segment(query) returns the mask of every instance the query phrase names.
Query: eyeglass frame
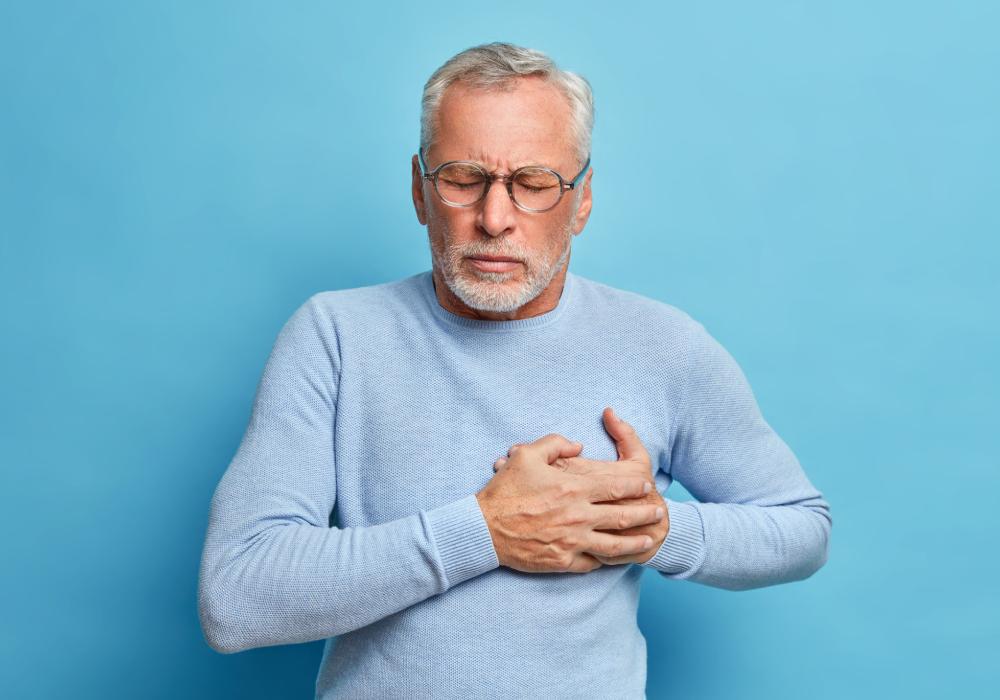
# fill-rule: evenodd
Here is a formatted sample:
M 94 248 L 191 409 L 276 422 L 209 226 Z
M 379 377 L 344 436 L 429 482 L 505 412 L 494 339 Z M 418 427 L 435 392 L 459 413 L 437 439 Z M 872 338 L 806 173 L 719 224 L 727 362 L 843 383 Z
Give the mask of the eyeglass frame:
M 465 208 L 477 205 L 486 198 L 494 181 L 498 180 L 504 183 L 512 203 L 521 210 L 530 213 L 542 213 L 554 209 L 561 201 L 565 191 L 575 189 L 589 168 L 591 159 L 589 154 L 581 171 L 571 181 L 566 181 L 560 173 L 548 167 L 537 165 L 527 165 L 516 169 L 506 176 L 497 175 L 486 170 L 484 166 L 473 161 L 456 160 L 448 161 L 439 165 L 432 171 L 428 172 L 421 146 L 418 150 L 418 158 L 421 169 L 422 178 L 431 181 L 435 192 L 441 201 L 450 207 Z M 544 209 L 534 209 L 526 207 L 517 202 L 513 193 L 513 180 L 517 173 L 528 168 L 540 169 L 550 172 L 558 178 L 560 187 L 559 197 L 552 205 Z M 457 163 L 474 166 L 485 174 L 486 181 L 481 194 L 475 201 L 467 204 L 458 204 L 445 199 L 438 188 L 438 174 L 444 167 Z

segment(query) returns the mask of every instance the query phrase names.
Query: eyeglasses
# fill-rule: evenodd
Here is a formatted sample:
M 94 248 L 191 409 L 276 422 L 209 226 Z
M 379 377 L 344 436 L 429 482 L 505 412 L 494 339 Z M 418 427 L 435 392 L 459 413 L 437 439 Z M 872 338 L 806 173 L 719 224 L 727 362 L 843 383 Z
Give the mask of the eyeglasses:
M 546 167 L 531 165 L 519 168 L 507 176 L 500 176 L 490 173 L 480 164 L 469 161 L 448 161 L 428 173 L 421 147 L 418 154 L 422 177 L 431 181 L 437 194 L 445 204 L 455 207 L 470 207 L 484 199 L 495 180 L 503 182 L 512 201 L 519 208 L 528 212 L 537 213 L 550 210 L 558 204 L 566 190 L 574 189 L 587 171 L 590 163 L 589 155 L 581 171 L 568 183 L 559 173 Z

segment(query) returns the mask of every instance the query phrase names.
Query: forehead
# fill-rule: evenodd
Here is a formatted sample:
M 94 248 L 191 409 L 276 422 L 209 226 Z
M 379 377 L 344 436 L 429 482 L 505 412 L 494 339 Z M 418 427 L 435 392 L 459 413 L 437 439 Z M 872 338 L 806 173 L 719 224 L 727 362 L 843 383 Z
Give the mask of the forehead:
M 502 89 L 482 89 L 458 82 L 449 86 L 442 97 L 436 116 L 434 148 L 438 160 L 469 159 L 504 168 L 513 168 L 532 163 L 548 164 L 565 168 L 573 163 L 574 156 L 571 132 L 571 109 L 565 96 L 553 85 L 536 76 L 518 79 Z

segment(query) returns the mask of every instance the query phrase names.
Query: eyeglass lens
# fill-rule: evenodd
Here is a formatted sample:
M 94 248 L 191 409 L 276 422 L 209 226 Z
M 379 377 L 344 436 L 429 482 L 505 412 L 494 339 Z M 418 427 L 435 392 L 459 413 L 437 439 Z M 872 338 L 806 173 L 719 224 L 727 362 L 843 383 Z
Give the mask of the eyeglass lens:
M 485 171 L 470 164 L 453 163 L 442 167 L 437 176 L 437 188 L 440 196 L 448 202 L 459 205 L 472 205 L 484 196 L 489 180 Z M 560 180 L 556 174 L 546 169 L 529 167 L 516 172 L 511 188 L 514 200 L 519 205 L 528 209 L 543 210 L 553 207 L 561 197 Z

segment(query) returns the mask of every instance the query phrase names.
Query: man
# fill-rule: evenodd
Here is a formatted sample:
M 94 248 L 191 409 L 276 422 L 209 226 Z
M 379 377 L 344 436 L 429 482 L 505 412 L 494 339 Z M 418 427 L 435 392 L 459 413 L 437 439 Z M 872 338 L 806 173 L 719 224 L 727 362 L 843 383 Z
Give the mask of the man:
M 588 84 L 538 52 L 500 43 L 465 50 L 439 68 L 424 87 L 421 146 L 412 163 L 412 194 L 418 220 L 428 228 L 433 270 L 392 283 L 317 293 L 296 310 L 279 334 L 259 384 L 247 432 L 213 496 L 199 583 L 200 618 L 209 644 L 220 652 L 327 639 L 315 691 L 319 698 L 644 698 L 647 647 L 636 622 L 640 577 L 645 567 L 666 576 L 736 590 L 806 579 L 826 561 L 831 522 L 828 504 L 806 477 L 791 451 L 765 422 L 737 362 L 691 317 L 672 306 L 569 273 L 570 242 L 588 222 L 592 199 L 589 154 L 593 104 Z M 679 503 L 662 495 L 676 478 L 698 499 Z

